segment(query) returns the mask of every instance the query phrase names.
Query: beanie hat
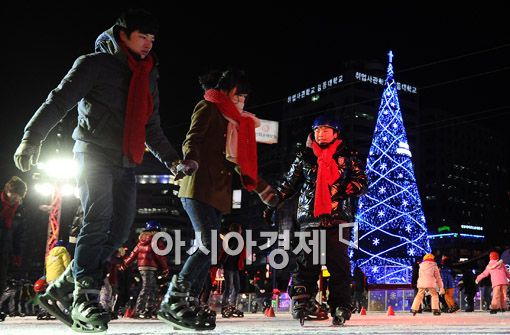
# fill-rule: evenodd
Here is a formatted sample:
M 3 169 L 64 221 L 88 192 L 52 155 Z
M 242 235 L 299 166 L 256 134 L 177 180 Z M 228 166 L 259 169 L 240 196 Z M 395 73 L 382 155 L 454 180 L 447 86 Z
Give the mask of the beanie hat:
M 423 261 L 432 261 L 436 258 L 435 257 L 433 254 L 429 253 L 427 254 L 423 257 Z

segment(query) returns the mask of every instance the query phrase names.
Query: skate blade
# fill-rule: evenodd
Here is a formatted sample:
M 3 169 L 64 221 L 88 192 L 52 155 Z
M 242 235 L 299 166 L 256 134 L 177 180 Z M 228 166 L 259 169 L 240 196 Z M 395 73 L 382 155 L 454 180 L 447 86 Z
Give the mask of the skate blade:
M 70 315 L 65 314 L 56 304 L 50 304 L 48 299 L 47 298 L 42 296 L 38 296 L 37 301 L 38 299 L 38 305 L 43 307 L 47 312 L 70 328 L 73 324 L 73 321 Z
M 79 321 L 74 321 L 71 327 L 74 332 L 83 333 L 104 334 L 106 334 L 108 327 L 107 325 L 92 325 Z
M 198 331 L 202 331 L 213 330 L 216 326 L 217 325 L 203 326 L 198 328 L 196 327 L 182 325 L 178 323 L 163 317 L 158 314 L 157 317 L 160 320 L 172 326 L 174 330 L 181 330 Z

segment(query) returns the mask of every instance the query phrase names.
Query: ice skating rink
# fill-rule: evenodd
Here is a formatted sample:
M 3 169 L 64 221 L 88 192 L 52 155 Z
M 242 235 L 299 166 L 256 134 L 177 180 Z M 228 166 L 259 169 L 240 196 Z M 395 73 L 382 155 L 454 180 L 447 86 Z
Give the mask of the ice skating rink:
M 279 313 L 274 318 L 269 318 L 260 313 L 256 314 L 246 313 L 244 318 L 235 318 L 225 319 L 219 316 L 216 329 L 211 332 L 199 332 L 203 334 L 286 334 L 290 335 L 305 334 L 427 334 L 435 335 L 454 334 L 510 334 L 510 312 L 491 315 L 486 312 L 443 314 L 439 316 L 434 316 L 430 313 L 418 314 L 414 317 L 409 313 L 398 313 L 394 316 L 388 316 L 384 313 L 370 313 L 364 316 L 356 314 L 351 319 L 344 327 L 331 327 L 331 319 L 317 322 L 306 321 L 304 328 L 287 313 Z M 34 317 L 16 318 L 7 318 L 4 322 L 0 322 L 0 335 L 41 335 L 80 334 L 73 332 L 58 321 L 39 321 Z M 107 334 L 123 334 L 127 335 L 144 334 L 165 334 L 196 333 L 188 331 L 177 331 L 158 320 L 119 319 L 111 322 Z

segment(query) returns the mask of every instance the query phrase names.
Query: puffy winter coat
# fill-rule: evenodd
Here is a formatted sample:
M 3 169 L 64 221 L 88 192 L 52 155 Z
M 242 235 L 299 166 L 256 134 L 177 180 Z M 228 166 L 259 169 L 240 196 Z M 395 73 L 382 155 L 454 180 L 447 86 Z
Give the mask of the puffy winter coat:
M 367 177 L 362 167 L 356 151 L 350 149 L 342 142 L 338 147 L 333 157 L 337 164 L 340 175 L 339 179 L 330 186 L 330 190 L 332 206 L 332 211 L 330 215 L 326 215 L 316 218 L 314 216 L 314 206 L 317 174 L 318 168 L 317 158 L 310 147 L 306 147 L 298 151 L 292 164 L 282 181 L 276 188 L 280 194 L 283 201 L 291 197 L 296 193 L 300 192 L 297 211 L 297 221 L 302 231 L 311 227 L 327 227 L 332 226 L 341 222 L 353 222 L 356 203 L 356 198 L 367 192 Z M 345 191 L 348 184 L 352 184 L 355 193 L 347 196 Z
M 59 277 L 65 270 L 71 261 L 71 258 L 66 248 L 62 246 L 58 246 L 51 249 L 46 258 L 46 280 L 48 283 L 53 281 Z
M 478 283 L 484 278 L 490 275 L 493 288 L 500 285 L 507 285 L 510 278 L 510 274 L 506 268 L 502 260 L 490 260 L 488 264 L 483 272 L 477 276 L 476 281 Z
M 423 261 L 419 266 L 419 275 L 417 283 L 417 288 L 433 288 L 438 287 L 439 289 L 443 288 L 443 282 L 437 264 L 433 261 Z
M 160 269 L 163 271 L 168 271 L 168 265 L 166 256 L 158 255 L 154 252 L 151 246 L 152 237 L 156 233 L 152 232 L 142 232 L 139 237 L 139 241 L 136 246 L 128 257 L 124 261 L 125 266 L 128 266 L 136 259 L 139 270 L 156 270 Z M 161 250 L 165 248 L 164 244 L 160 239 L 158 242 L 158 246 Z

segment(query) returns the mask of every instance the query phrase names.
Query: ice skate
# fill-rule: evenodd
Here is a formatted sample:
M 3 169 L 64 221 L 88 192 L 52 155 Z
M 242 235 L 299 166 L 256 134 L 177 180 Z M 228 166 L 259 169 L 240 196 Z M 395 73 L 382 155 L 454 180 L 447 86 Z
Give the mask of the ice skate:
M 71 315 L 73 321 L 72 328 L 75 332 L 92 333 L 105 333 L 108 328 L 108 323 L 110 320 L 110 313 L 102 308 L 102 307 L 98 301 L 98 298 L 100 291 L 93 286 L 94 282 L 92 278 L 86 277 L 76 281 L 73 294 L 74 300 Z
M 240 318 L 244 317 L 244 312 L 240 311 L 235 305 L 230 305 L 230 307 L 232 311 L 232 316 L 235 317 L 242 317 Z
M 223 318 L 229 318 L 233 316 L 233 310 L 231 305 L 224 305 L 226 306 L 222 306 L 221 310 L 221 314 Z
M 316 321 L 325 320 L 329 318 L 328 314 L 328 310 L 326 308 L 313 298 L 312 297 L 309 301 L 307 308 L 308 310 L 308 314 L 306 319 L 312 321 Z
M 350 319 L 352 313 L 352 309 L 348 307 L 336 307 L 333 316 L 332 326 L 342 326 L 344 325 L 346 321 Z
M 190 286 L 189 282 L 185 281 L 177 275 L 174 275 L 170 284 L 169 289 L 162 302 L 161 307 L 158 313 L 158 319 L 170 324 L 174 329 L 191 330 L 210 330 L 215 329 L 216 313 L 208 308 L 201 307 L 196 299 L 189 294 Z
M 306 287 L 302 286 L 296 286 L 291 289 L 292 294 L 291 303 L 291 313 L 294 319 L 298 319 L 302 327 L 305 320 L 308 316 L 309 312 L 309 306 L 310 294 L 307 293 Z
M 36 304 L 40 305 L 43 309 L 68 326 L 71 327 L 73 323 L 71 316 L 71 311 L 73 299 L 72 295 L 74 288 L 74 280 L 72 272 L 72 262 L 60 276 L 59 278 L 49 285 L 44 294 L 38 295 L 36 297 Z

